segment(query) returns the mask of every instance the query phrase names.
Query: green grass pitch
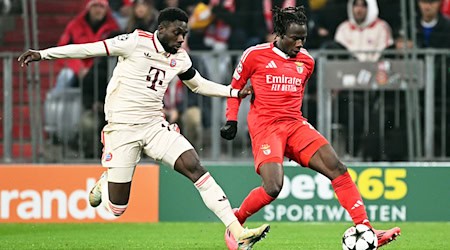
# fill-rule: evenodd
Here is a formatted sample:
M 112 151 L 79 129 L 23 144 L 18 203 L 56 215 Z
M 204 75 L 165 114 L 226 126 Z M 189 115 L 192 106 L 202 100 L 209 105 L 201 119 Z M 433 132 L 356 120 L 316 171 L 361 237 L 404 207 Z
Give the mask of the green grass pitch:
M 117 224 L 0 224 L 0 249 L 219 249 L 226 250 L 223 237 L 224 231 L 223 225 L 219 223 L 164 223 L 151 224 L 135 224 L 131 223 Z M 255 249 L 291 249 L 332 250 L 341 249 L 341 236 L 350 223 L 281 223 L 272 222 L 271 231 L 266 239 L 255 245 Z M 385 228 L 397 225 L 401 227 L 403 233 L 396 241 L 381 249 L 403 249 L 407 250 L 442 249 L 450 249 L 450 222 L 438 223 L 373 223 L 378 228 Z M 254 227 L 260 223 L 250 222 L 247 226 Z

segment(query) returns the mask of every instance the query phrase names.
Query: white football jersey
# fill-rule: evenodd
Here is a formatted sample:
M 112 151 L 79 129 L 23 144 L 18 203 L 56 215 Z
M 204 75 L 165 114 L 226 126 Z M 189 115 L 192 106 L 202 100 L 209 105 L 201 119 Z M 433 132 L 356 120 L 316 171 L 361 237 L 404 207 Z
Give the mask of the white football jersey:
M 105 112 L 106 118 L 109 122 L 122 123 L 147 123 L 155 116 L 162 116 L 163 98 L 167 88 L 172 79 L 178 75 L 185 72 L 193 65 L 185 50 L 181 49 L 175 54 L 170 54 L 166 52 L 157 38 L 157 30 L 154 34 L 140 30 L 135 30 L 133 33 L 121 35 L 114 38 L 105 40 L 104 43 L 108 55 L 114 56 L 118 56 L 118 62 L 113 72 L 113 75 L 109 82 L 107 89 L 107 95 L 105 101 Z

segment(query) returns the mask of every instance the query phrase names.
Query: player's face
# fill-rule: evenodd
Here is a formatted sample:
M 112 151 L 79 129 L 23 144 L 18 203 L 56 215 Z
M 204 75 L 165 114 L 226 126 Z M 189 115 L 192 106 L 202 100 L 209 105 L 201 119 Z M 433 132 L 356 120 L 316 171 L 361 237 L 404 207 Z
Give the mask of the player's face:
M 302 24 L 292 23 L 288 26 L 285 35 L 281 36 L 278 42 L 279 48 L 285 53 L 289 55 L 289 57 L 296 57 L 300 50 L 304 45 L 306 41 L 307 33 L 307 29 L 306 24 Z
M 188 31 L 187 23 L 177 20 L 176 21 L 163 24 L 160 25 L 158 29 L 158 37 L 162 45 L 167 52 L 174 54 L 180 49 L 183 42 Z

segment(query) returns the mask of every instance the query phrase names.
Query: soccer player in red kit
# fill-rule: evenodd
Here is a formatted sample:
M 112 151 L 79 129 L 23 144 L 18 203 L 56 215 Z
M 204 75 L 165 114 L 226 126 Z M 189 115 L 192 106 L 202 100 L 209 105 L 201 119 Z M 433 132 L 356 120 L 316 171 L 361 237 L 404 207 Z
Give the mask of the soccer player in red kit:
M 248 125 L 251 138 L 256 172 L 262 177 L 262 185 L 252 190 L 235 213 L 240 223 L 244 223 L 247 218 L 277 198 L 282 188 L 284 173 L 282 164 L 285 156 L 305 167 L 309 167 L 330 179 L 333 188 L 341 205 L 346 209 L 355 224 L 364 224 L 371 227 L 361 196 L 350 176 L 345 165 L 339 160 L 334 150 L 326 139 L 308 123 L 301 113 L 302 100 L 304 95 L 305 86 L 314 69 L 314 60 L 303 47 L 307 36 L 307 19 L 302 7 L 277 8 L 273 10 L 274 31 L 277 36 L 276 41 L 251 47 L 244 52 L 235 70 L 231 84 L 233 88 L 242 88 L 250 78 L 254 92 L 254 96 L 248 116 Z M 237 130 L 237 118 L 240 100 L 228 98 L 226 111 L 227 123 L 221 128 L 221 137 L 230 140 L 235 137 Z M 378 237 L 378 245 L 383 246 L 396 238 L 400 233 L 400 228 L 396 227 L 389 230 L 374 230 Z

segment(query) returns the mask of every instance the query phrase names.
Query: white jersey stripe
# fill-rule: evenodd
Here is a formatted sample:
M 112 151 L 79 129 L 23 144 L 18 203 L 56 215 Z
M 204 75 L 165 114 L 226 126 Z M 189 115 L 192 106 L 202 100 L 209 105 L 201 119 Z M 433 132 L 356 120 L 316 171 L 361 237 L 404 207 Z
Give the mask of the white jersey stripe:
M 245 62 L 245 61 L 247 57 L 252 51 L 264 49 L 270 48 L 270 43 L 264 43 L 266 44 L 262 44 L 251 47 L 248 49 L 243 53 L 241 61 L 244 62 Z

